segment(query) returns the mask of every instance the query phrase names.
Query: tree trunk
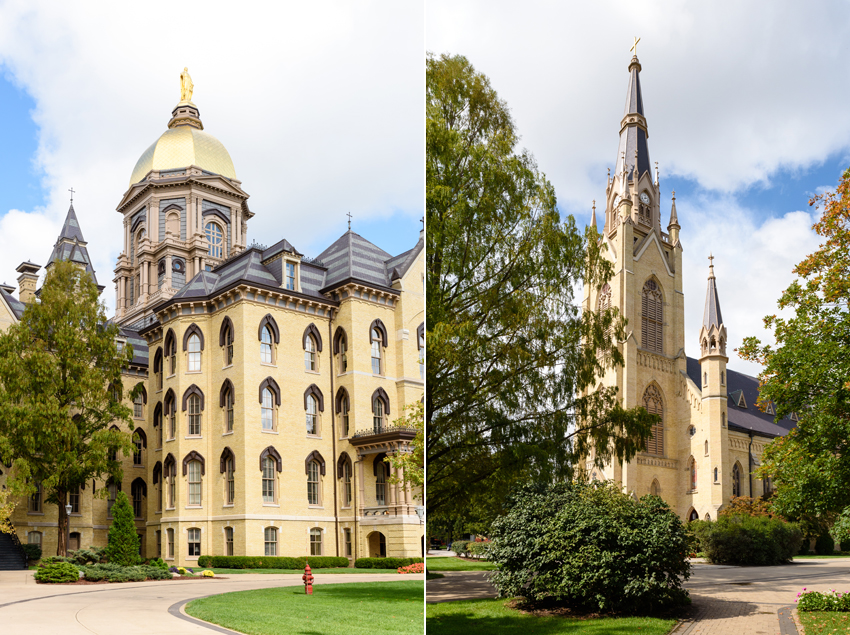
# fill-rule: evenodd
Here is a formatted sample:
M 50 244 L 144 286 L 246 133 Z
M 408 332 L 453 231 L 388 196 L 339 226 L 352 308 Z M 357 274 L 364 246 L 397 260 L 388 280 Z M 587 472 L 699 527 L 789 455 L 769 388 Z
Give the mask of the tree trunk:
M 66 512 L 65 506 L 67 497 L 67 492 L 58 492 L 58 497 L 59 501 L 58 506 L 59 510 L 58 521 L 58 529 L 57 556 L 67 557 L 67 542 L 69 518 Z

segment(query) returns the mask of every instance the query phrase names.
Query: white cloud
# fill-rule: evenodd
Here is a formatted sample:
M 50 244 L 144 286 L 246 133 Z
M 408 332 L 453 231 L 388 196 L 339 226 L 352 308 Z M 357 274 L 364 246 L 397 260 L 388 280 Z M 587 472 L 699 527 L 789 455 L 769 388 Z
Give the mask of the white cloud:
M 43 186 L 49 191 L 46 208 L 0 222 L 0 271 L 12 272 L 19 262 L 18 247 L 3 250 L 4 243 L 26 242 L 25 255 L 44 265 L 67 208 L 67 188 L 76 188 L 75 205 L 108 305 L 114 304 L 112 269 L 122 245 L 122 222 L 116 210 L 138 157 L 165 129 L 172 109 L 179 99 L 179 72 L 187 65 L 195 83 L 194 98 L 206 129 L 227 146 L 256 216 L 249 225 L 248 238 L 267 243 L 285 236 L 303 252 L 314 255 L 344 230 L 347 210 L 357 219 L 383 218 L 397 211 L 418 218 L 422 213 L 424 193 L 423 84 L 423 9 L 415 3 L 318 1 L 309 3 L 207 2 L 199 12 L 165 2 L 140 5 L 104 2 L 62 3 L 10 0 L 0 5 L 0 60 L 14 81 L 35 99 L 34 121 L 39 125 L 39 146 L 36 163 L 43 171 Z M 396 253 L 408 248 L 419 236 L 400 236 Z M 11 235 L 6 231 L 11 224 L 22 233 Z

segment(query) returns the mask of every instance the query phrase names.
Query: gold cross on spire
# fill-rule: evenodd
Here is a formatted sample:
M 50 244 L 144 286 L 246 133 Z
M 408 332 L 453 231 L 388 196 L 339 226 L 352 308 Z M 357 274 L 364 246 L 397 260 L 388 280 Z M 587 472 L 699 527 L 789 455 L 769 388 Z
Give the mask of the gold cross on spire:
M 639 44 L 640 38 L 636 36 L 634 38 L 634 43 L 630 50 L 630 51 L 634 52 L 635 57 L 637 56 L 636 49 L 638 42 Z

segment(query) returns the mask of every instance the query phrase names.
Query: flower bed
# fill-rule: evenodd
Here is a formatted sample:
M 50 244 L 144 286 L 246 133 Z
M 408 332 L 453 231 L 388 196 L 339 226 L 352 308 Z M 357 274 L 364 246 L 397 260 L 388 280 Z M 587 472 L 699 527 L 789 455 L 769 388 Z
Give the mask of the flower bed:
M 850 592 L 838 592 L 834 589 L 826 592 L 810 591 L 803 587 L 802 593 L 798 593 L 796 602 L 798 611 L 827 611 L 846 612 L 850 611 Z
M 400 567 L 396 570 L 399 574 L 418 573 L 425 573 L 425 564 L 421 562 L 418 563 L 414 563 L 406 566 Z

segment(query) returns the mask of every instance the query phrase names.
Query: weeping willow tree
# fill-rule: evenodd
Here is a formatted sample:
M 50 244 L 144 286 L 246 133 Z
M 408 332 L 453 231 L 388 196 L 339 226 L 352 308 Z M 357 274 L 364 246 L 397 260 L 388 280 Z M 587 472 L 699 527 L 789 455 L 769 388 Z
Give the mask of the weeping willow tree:
M 429 56 L 427 60 L 426 159 L 427 270 L 426 463 L 428 523 L 461 516 L 486 524 L 501 511 L 507 492 L 520 481 L 571 478 L 579 458 L 593 456 L 598 465 L 610 459 L 627 460 L 643 447 L 654 418 L 642 408 L 623 410 L 613 388 L 594 388 L 606 366 L 623 363 L 614 338 L 624 336 L 625 321 L 613 309 L 583 312 L 574 292 L 582 284 L 599 288 L 612 277 L 612 265 L 603 257 L 595 227 L 580 233 L 572 216 L 561 219 L 554 190 L 528 151 L 516 151 L 518 136 L 509 110 L 485 77 L 462 56 Z

